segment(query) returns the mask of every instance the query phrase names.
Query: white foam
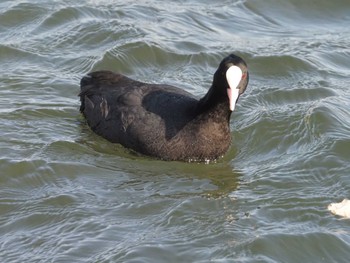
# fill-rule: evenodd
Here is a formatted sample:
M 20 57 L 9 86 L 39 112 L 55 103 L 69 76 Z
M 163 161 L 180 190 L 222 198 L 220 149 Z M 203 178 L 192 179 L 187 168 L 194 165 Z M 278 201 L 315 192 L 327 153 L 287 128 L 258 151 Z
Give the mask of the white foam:
M 350 218 L 350 200 L 346 199 L 345 198 L 342 202 L 338 203 L 332 203 L 329 205 L 328 206 L 328 210 L 332 212 L 333 214 L 341 216 L 346 218 Z

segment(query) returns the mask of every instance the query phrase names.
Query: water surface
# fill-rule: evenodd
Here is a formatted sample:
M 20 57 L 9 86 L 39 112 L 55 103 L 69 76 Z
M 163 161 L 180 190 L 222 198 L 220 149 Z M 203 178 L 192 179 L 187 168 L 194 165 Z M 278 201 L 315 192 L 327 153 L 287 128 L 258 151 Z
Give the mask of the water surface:
M 348 77 L 350 73 L 350 1 L 251 0 L 203 1 L 97 0 L 27 1 L 15 0 L 0 2 L 0 167 L 0 262 L 347 262 L 350 257 L 350 222 L 330 214 L 326 205 L 350 196 L 350 94 Z M 242 56 L 248 63 L 251 77 L 248 89 L 241 98 L 231 120 L 233 141 L 231 149 L 223 159 L 210 165 L 159 161 L 133 154 L 119 146 L 108 142 L 91 132 L 80 115 L 78 98 L 80 78 L 89 71 L 104 69 L 118 71 L 143 82 L 174 84 L 201 97 L 210 85 L 213 74 L 222 58 L 232 52 Z

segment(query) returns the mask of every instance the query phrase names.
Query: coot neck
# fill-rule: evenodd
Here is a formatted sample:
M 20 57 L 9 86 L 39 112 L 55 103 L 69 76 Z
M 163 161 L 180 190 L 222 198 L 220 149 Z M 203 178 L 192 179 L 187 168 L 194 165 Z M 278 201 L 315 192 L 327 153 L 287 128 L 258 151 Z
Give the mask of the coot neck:
M 229 101 L 226 92 L 219 92 L 221 91 L 220 87 L 215 87 L 213 84 L 212 86 L 204 97 L 198 101 L 197 110 L 197 114 L 200 115 L 207 116 L 210 118 L 214 118 L 218 120 L 216 121 L 224 121 L 229 122 L 232 111 L 231 113 L 229 106 Z

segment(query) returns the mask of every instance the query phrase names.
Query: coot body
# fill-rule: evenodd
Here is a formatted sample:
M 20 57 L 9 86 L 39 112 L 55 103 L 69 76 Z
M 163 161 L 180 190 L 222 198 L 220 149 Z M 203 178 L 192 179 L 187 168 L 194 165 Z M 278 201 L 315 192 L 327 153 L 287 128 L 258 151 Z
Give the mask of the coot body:
M 238 56 L 232 54 L 222 60 L 214 76 L 212 85 L 208 92 L 203 98 L 198 100 L 191 94 L 174 86 L 159 84 L 149 84 L 134 80 L 120 74 L 109 71 L 99 71 L 91 73 L 82 78 L 80 95 L 81 103 L 80 110 L 85 117 L 88 124 L 94 132 L 112 142 L 120 144 L 142 154 L 165 160 L 202 161 L 217 159 L 227 151 L 230 145 L 231 139 L 229 122 L 231 114 L 239 97 L 246 89 L 249 77 L 246 63 Z

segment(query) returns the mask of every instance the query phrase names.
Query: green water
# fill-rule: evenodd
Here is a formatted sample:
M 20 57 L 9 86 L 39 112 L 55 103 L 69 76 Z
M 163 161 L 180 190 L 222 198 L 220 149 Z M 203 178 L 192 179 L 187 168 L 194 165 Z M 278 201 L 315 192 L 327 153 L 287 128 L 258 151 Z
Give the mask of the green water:
M 0 8 L 0 262 L 348 262 L 350 257 L 350 221 L 333 215 L 327 209 L 328 204 L 350 197 L 350 95 L 348 78 L 350 74 L 350 1 L 275 0 L 179 1 L 83 0 L 41 1 L 1 0 Z M 135 155 L 120 146 L 107 142 L 90 131 L 79 112 L 79 81 L 83 75 L 93 70 L 106 69 L 117 71 L 143 82 L 165 83 L 181 87 L 201 97 L 211 84 L 212 76 L 222 58 L 232 52 L 242 56 L 249 66 L 250 83 L 231 118 L 232 146 L 224 158 L 212 164 L 165 162 Z

